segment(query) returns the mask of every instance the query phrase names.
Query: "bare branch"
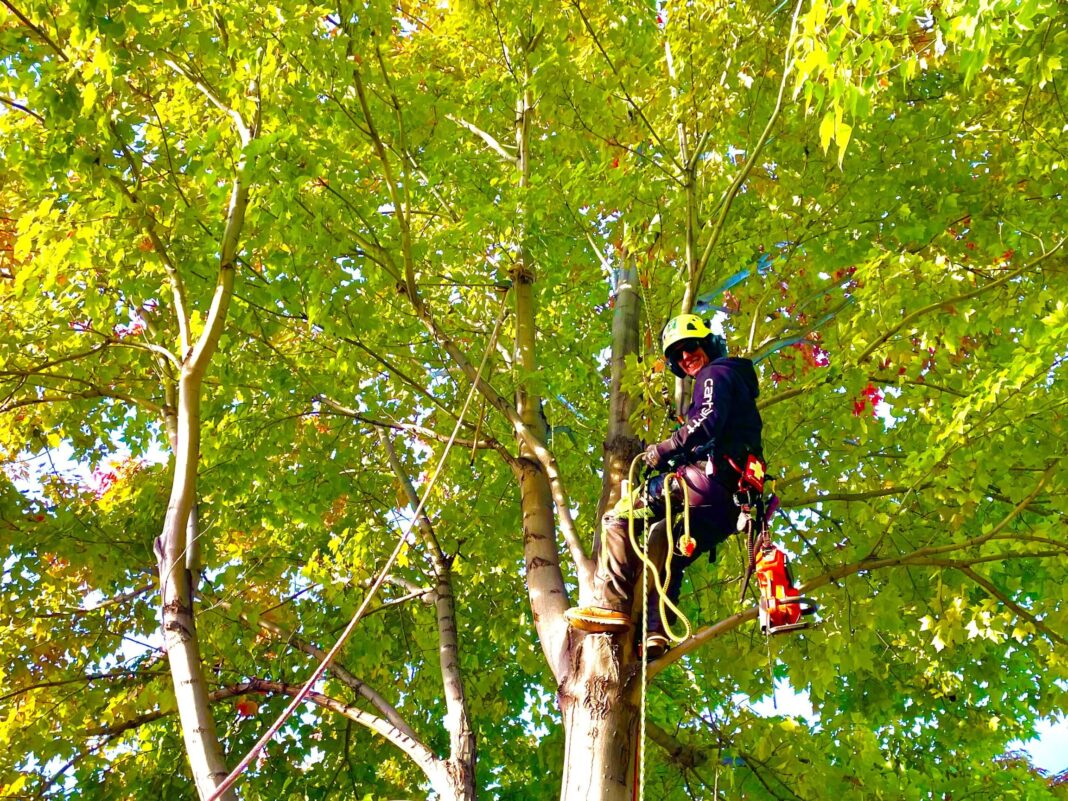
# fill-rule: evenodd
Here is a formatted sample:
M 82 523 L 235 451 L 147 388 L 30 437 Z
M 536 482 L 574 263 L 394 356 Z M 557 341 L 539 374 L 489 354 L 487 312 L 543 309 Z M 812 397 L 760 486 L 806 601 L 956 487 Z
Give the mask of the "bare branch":
M 14 109 L 21 111 L 26 114 L 35 118 L 40 124 L 45 125 L 45 120 L 41 115 L 22 104 L 16 101 L 0 95 L 0 102 Z
M 451 121 L 473 133 L 480 137 L 490 149 L 497 153 L 504 160 L 515 167 L 518 163 L 518 157 L 516 153 L 511 153 L 495 138 L 490 134 L 471 123 L 459 117 L 450 114 L 445 116 Z

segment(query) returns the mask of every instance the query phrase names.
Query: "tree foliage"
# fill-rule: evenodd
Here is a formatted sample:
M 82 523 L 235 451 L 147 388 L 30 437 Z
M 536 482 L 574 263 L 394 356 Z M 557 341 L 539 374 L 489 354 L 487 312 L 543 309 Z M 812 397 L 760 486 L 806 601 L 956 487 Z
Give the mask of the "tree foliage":
M 676 388 L 655 353 L 661 324 L 683 307 L 720 319 L 733 351 L 758 361 L 767 450 L 785 511 L 775 528 L 822 607 L 819 629 L 768 643 L 738 614 L 743 555 L 732 543 L 691 572 L 683 607 L 704 629 L 661 665 L 650 691 L 649 797 L 824 798 L 1060 798 L 1065 791 L 1004 750 L 1068 701 L 1068 584 L 1064 512 L 1066 280 L 1063 242 L 1066 14 L 1053 0 L 825 3 L 341 4 L 6 2 L 0 25 L 0 445 L 3 461 L 0 782 L 9 797 L 191 797 L 174 691 L 160 646 L 157 554 L 172 485 L 182 379 L 212 319 L 222 327 L 203 385 L 196 492 L 200 561 L 196 630 L 218 734 L 231 767 L 292 696 L 359 604 L 412 515 L 456 425 L 460 430 L 409 546 L 326 681 L 243 779 L 243 798 L 418 797 L 440 789 L 426 765 L 459 757 L 458 720 L 469 720 L 478 741 L 476 785 L 483 798 L 554 798 L 566 757 L 555 699 L 561 682 L 559 608 L 539 606 L 537 571 L 553 572 L 573 597 L 585 578 L 568 517 L 588 550 L 601 504 L 614 317 L 626 293 L 638 294 L 637 343 L 621 377 L 634 436 L 652 442 L 670 433 Z M 533 556 L 532 495 L 516 491 L 527 468 L 561 477 L 544 502 L 551 556 Z M 809 695 L 813 716 L 757 715 L 748 703 L 773 691 L 770 675 Z M 236 274 L 224 321 L 212 312 L 229 251 Z M 248 184 L 247 209 L 235 220 L 235 183 Z M 446 585 L 455 599 L 455 623 L 442 625 Z M 90 482 L 70 476 L 70 460 L 97 471 Z M 482 359 L 481 391 L 461 414 Z M 425 747 L 425 765 L 399 734 Z M 451 624 L 457 650 L 442 651 Z

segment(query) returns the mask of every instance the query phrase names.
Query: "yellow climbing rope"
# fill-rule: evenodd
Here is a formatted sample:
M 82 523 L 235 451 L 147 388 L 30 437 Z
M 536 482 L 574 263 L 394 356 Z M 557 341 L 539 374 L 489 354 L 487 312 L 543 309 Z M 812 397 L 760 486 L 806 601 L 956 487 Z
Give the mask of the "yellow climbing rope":
M 675 547 L 670 483 L 673 479 L 682 490 L 683 500 L 683 542 L 693 542 L 690 534 L 689 487 L 676 472 L 665 477 L 664 497 L 665 501 L 665 520 L 667 547 L 663 579 L 661 579 L 659 566 L 655 565 L 648 557 L 648 531 L 642 544 L 638 544 L 635 529 L 635 519 L 632 507 L 628 516 L 628 533 L 631 546 L 639 556 L 645 569 L 645 574 L 652 573 L 658 595 L 660 618 L 664 626 L 664 633 L 671 641 L 678 643 L 690 637 L 691 625 L 685 615 L 667 596 L 666 587 L 671 577 L 671 562 Z M 682 625 L 685 633 L 678 635 L 671 629 L 666 612 L 669 607 Z M 626 490 L 634 486 L 635 471 L 641 456 L 639 455 L 631 462 Z M 647 625 L 645 609 L 647 605 L 647 583 L 643 578 L 643 628 Z M 643 647 L 645 631 L 643 631 Z
M 648 553 L 649 539 L 648 530 L 641 546 L 637 543 L 635 532 L 633 502 L 629 511 L 628 532 L 631 547 L 639 556 L 643 564 L 642 601 L 642 625 L 641 642 L 642 646 L 639 727 L 637 750 L 638 774 L 634 797 L 638 801 L 644 799 L 645 773 L 646 705 L 648 674 L 648 663 L 644 654 L 648 635 L 648 602 L 649 576 L 651 572 L 657 590 L 660 619 L 667 637 L 677 643 L 689 638 L 692 628 L 687 617 L 667 596 L 666 588 L 671 578 L 671 563 L 675 548 L 674 537 L 674 524 L 671 505 L 670 481 L 674 480 L 682 489 L 683 501 L 683 543 L 693 542 L 690 532 L 690 518 L 689 487 L 679 474 L 673 473 L 665 477 L 664 495 L 665 501 L 666 554 L 664 562 L 664 576 L 661 580 L 659 567 L 650 560 Z M 682 623 L 685 633 L 680 636 L 672 630 L 667 613 L 668 607 L 675 613 L 677 620 Z M 631 463 L 624 492 L 630 492 L 630 487 L 634 486 L 635 470 L 640 459 L 640 454 Z

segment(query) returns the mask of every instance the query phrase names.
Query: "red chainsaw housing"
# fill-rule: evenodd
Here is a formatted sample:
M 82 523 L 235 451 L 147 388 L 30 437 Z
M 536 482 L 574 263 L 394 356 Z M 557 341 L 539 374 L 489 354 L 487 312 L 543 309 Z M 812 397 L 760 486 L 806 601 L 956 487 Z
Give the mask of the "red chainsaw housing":
M 755 572 L 761 597 L 760 612 L 762 629 L 773 630 L 785 626 L 793 626 L 798 624 L 803 612 L 799 591 L 793 586 L 785 552 L 774 545 L 761 551 L 758 557 Z

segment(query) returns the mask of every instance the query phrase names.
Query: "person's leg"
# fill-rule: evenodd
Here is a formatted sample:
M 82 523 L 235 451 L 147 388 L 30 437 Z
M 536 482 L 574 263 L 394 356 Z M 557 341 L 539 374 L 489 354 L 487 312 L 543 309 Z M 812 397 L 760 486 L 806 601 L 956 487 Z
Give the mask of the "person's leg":
M 629 519 L 606 515 L 603 522 L 599 548 L 596 554 L 597 568 L 594 580 L 594 599 L 597 604 L 616 611 L 629 613 L 635 585 L 641 566 L 640 557 L 630 545 Z M 640 543 L 645 531 L 645 522 L 637 519 L 634 523 L 635 535 Z
M 609 513 L 603 520 L 599 546 L 595 551 L 597 567 L 594 579 L 593 605 L 571 609 L 565 614 L 572 626 L 589 631 L 616 631 L 629 628 L 636 584 L 641 568 L 641 557 L 630 544 L 630 518 Z M 651 482 L 650 493 L 635 506 L 641 508 L 641 514 L 634 520 L 635 538 L 639 543 L 645 535 L 645 527 L 652 524 L 662 514 L 663 504 L 659 493 L 663 483 Z
M 650 550 L 657 555 L 653 563 L 661 566 L 661 578 L 667 599 L 674 605 L 678 602 L 685 570 L 705 552 L 701 548 L 698 538 L 698 546 L 690 557 L 679 552 L 676 545 L 670 555 L 670 564 L 668 563 L 667 534 L 666 524 L 662 522 L 653 529 L 650 542 Z M 650 633 L 665 634 L 665 622 L 661 617 L 661 606 L 658 593 L 654 583 L 650 580 L 647 608 L 648 620 L 648 629 Z M 677 618 L 668 605 L 664 604 L 668 626 L 673 628 Z M 675 527 L 675 544 L 681 532 L 681 524 Z M 670 567 L 670 575 L 666 574 Z
M 671 555 L 670 572 L 664 589 L 668 600 L 677 606 L 686 569 L 701 557 L 709 553 L 714 560 L 715 547 L 735 532 L 738 511 L 728 490 L 695 466 L 686 466 L 680 471 L 689 488 L 690 516 L 690 531 L 696 543 L 695 551 L 689 556 L 680 553 L 676 547 Z M 659 600 L 654 590 L 649 596 L 649 631 L 662 633 L 666 630 L 660 617 Z M 660 556 L 658 564 L 666 565 L 666 526 L 658 525 L 651 536 L 651 546 Z M 675 517 L 675 544 L 680 539 L 683 530 L 681 505 Z M 674 627 L 677 616 L 665 605 L 668 625 Z

